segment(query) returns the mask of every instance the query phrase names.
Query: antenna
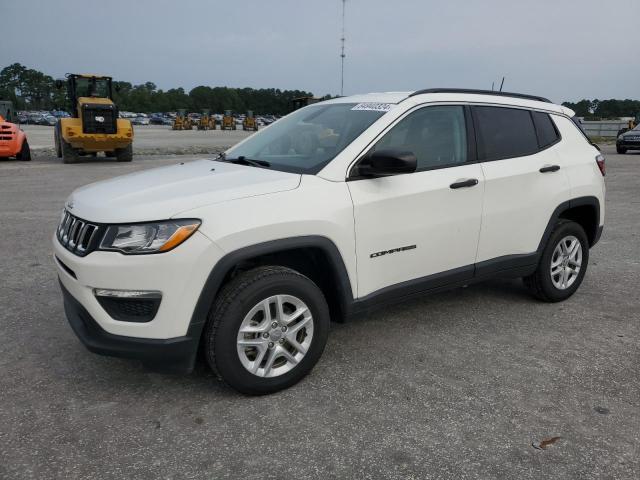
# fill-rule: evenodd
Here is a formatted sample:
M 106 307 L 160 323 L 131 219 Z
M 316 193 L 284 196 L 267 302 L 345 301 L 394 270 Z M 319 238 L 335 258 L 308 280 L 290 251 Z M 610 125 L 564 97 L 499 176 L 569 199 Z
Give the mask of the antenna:
M 343 96 L 344 86 L 344 72 L 345 50 L 345 12 L 346 0 L 342 0 L 342 24 L 341 47 L 341 86 L 340 95 Z
M 495 87 L 494 89 L 495 85 L 495 82 L 492 82 L 491 91 L 494 91 Z
M 502 80 L 499 91 L 502 92 L 505 79 L 504 75 L 502 78 Z

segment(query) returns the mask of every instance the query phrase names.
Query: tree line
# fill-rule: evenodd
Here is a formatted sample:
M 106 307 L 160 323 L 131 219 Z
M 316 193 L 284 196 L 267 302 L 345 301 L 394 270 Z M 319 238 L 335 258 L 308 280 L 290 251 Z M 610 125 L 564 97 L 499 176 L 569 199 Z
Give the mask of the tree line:
M 257 114 L 285 114 L 290 110 L 291 100 L 297 97 L 312 96 L 311 92 L 299 90 L 262 89 L 198 86 L 187 92 L 182 88 L 160 89 L 152 82 L 136 85 L 129 82 L 114 80 L 114 100 L 121 111 L 143 112 L 147 113 L 175 111 L 182 108 L 196 112 L 207 109 L 213 112 L 220 112 L 229 109 L 239 113 L 251 109 Z M 17 62 L 0 70 L 0 100 L 11 100 L 18 110 L 70 110 L 64 89 L 57 89 L 53 78 L 37 70 L 28 68 Z M 591 119 L 604 119 L 640 115 L 640 100 L 590 100 L 585 99 L 578 102 L 563 102 L 579 116 Z M 328 94 L 324 98 L 331 98 Z
M 613 119 L 623 117 L 635 117 L 640 115 L 640 101 L 627 99 L 625 100 L 617 100 L 613 99 L 605 100 L 592 100 L 584 99 L 576 103 L 568 102 L 561 104 L 575 111 L 577 116 L 592 120 L 601 119 Z
M 147 113 L 175 111 L 179 109 L 195 112 L 207 109 L 213 112 L 221 112 L 228 109 L 237 112 L 252 110 L 257 114 L 272 114 L 281 115 L 289 112 L 291 108 L 291 100 L 298 97 L 313 96 L 311 92 L 300 90 L 283 90 L 272 88 L 262 89 L 198 86 L 187 92 L 182 88 L 160 89 L 152 82 L 136 85 L 129 82 L 113 80 L 113 98 L 121 111 L 143 112 Z M 17 110 L 70 110 L 65 89 L 56 89 L 54 77 L 16 63 L 1 69 L 0 74 L 0 100 L 11 100 Z

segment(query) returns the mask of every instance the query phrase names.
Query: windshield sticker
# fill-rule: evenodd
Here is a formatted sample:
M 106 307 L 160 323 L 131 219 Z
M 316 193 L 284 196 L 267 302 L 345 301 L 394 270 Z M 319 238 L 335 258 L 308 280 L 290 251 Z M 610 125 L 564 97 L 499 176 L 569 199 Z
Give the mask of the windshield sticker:
M 376 111 L 387 112 L 392 108 L 393 104 L 383 103 L 360 103 L 356 105 L 350 110 L 369 111 Z

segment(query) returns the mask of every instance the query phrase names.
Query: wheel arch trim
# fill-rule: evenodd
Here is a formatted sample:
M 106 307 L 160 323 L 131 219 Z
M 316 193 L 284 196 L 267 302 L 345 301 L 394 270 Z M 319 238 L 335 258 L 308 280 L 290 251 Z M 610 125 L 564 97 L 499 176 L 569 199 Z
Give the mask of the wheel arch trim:
M 200 334 L 206 322 L 213 302 L 229 272 L 237 265 L 243 261 L 269 254 L 302 248 L 318 248 L 326 254 L 332 266 L 338 285 L 338 291 L 340 295 L 340 302 L 344 308 L 355 301 L 349 275 L 342 257 L 337 247 L 333 241 L 324 236 L 311 235 L 279 239 L 260 243 L 241 248 L 226 254 L 218 261 L 212 269 L 203 287 L 193 312 L 189 326 L 189 335 Z
M 593 247 L 599 240 L 602 230 L 600 223 L 601 213 L 600 206 L 600 202 L 598 198 L 594 196 L 585 196 L 569 200 L 562 203 L 554 210 L 546 227 L 538 247 L 537 252 L 541 254 L 552 232 L 555 225 L 564 212 L 576 207 L 587 206 L 593 207 L 595 209 L 596 217 L 596 232 L 586 232 L 589 238 L 593 238 L 590 247 Z

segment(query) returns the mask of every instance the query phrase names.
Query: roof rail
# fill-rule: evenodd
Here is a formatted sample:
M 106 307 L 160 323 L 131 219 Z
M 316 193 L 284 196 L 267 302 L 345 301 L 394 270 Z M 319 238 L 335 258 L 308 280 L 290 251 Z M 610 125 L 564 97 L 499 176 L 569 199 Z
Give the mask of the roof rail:
M 525 94 L 497 91 L 472 89 L 450 88 L 433 88 L 429 89 L 425 89 L 416 91 L 409 95 L 409 97 L 422 94 L 439 93 L 458 93 L 469 94 L 488 95 L 508 97 L 527 99 L 549 103 L 553 103 L 548 99 L 543 97 Z

